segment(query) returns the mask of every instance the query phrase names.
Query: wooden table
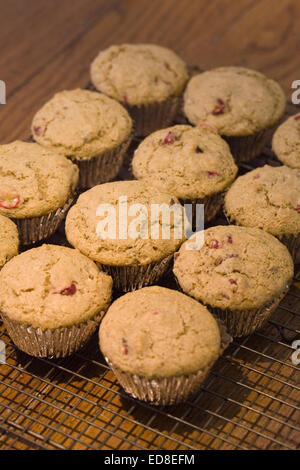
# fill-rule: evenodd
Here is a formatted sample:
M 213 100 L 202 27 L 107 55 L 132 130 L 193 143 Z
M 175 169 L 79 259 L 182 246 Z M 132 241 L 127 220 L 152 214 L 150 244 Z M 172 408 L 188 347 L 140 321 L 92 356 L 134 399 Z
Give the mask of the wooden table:
M 132 42 L 153 42 L 172 48 L 189 63 L 195 63 L 205 68 L 228 64 L 238 64 L 258 69 L 281 83 L 289 98 L 291 82 L 300 78 L 300 2 L 293 0 L 209 0 L 18 0 L 0 0 L 0 51 L 0 79 L 5 81 L 7 86 L 7 104 L 0 107 L 0 142 L 4 143 L 28 135 L 31 119 L 37 109 L 58 90 L 80 87 L 88 81 L 89 64 L 99 50 L 113 43 Z
M 299 445 L 298 420 L 299 389 L 297 385 L 297 367 L 291 363 L 291 342 L 299 325 L 299 277 L 290 293 L 264 330 L 248 338 L 234 342 L 215 366 L 198 397 L 192 402 L 173 408 L 155 410 L 128 397 L 119 387 L 112 373 L 108 371 L 99 352 L 96 339 L 70 359 L 58 361 L 33 359 L 19 352 L 11 343 L 0 323 L 0 339 L 7 343 L 8 365 L 0 365 L 0 448 L 25 449 L 43 448 L 58 449 L 117 449 L 294 449 Z M 238 64 L 258 69 L 281 83 L 290 99 L 292 81 L 300 78 L 300 3 L 292 0 L 209 0 L 0 0 L 0 78 L 7 84 L 7 105 L 0 105 L 0 144 L 27 137 L 32 117 L 38 108 L 57 91 L 82 86 L 88 82 L 89 64 L 99 50 L 113 43 L 132 42 L 154 42 L 174 49 L 188 62 L 206 68 L 227 64 Z

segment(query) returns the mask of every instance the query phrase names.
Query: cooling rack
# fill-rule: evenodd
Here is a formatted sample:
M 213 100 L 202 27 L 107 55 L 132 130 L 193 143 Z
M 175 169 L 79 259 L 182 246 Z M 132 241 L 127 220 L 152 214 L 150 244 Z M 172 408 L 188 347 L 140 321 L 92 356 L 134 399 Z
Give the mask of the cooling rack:
M 247 337 L 234 341 L 219 359 L 195 398 L 184 404 L 171 407 L 155 407 L 131 398 L 119 386 L 112 372 L 107 366 L 99 350 L 96 334 L 84 349 L 69 358 L 57 360 L 33 358 L 19 351 L 11 342 L 4 329 L 0 323 L 0 338 L 6 346 L 6 364 L 0 364 L 0 448 L 26 450 L 32 449 L 55 450 L 213 450 L 299 449 L 300 445 L 299 409 L 300 385 L 299 366 L 292 359 L 296 340 L 300 338 L 300 269 L 296 267 L 294 282 L 289 292 L 263 329 Z M 265 164 L 279 165 L 270 149 L 266 148 L 258 158 L 240 167 L 240 174 Z M 48 241 L 52 243 L 66 244 L 62 226 L 56 235 Z M 170 273 L 160 284 L 177 289 Z M 298 109 L 289 104 L 286 115 L 294 114 Z M 131 177 L 129 171 L 123 169 L 120 179 Z M 137 139 L 132 145 L 131 152 L 137 144 Z M 221 218 L 214 223 L 225 223 Z

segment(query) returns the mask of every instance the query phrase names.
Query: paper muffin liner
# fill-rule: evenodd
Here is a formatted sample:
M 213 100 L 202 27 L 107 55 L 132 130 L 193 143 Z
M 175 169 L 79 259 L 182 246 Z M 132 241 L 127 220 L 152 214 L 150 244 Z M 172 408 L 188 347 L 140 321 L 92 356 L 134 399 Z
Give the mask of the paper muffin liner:
M 180 200 L 180 204 L 192 204 L 192 221 L 190 221 L 192 225 L 194 231 L 196 227 L 196 208 L 197 204 L 204 204 L 204 219 L 205 223 L 210 222 L 217 215 L 221 208 L 223 204 L 224 198 L 224 192 L 213 194 L 213 195 L 202 198 L 190 200 Z
M 182 101 L 182 96 L 178 97 L 173 97 L 163 101 L 146 104 L 130 106 L 132 105 L 125 105 L 126 108 L 134 122 L 134 135 L 144 137 L 159 129 L 162 129 L 172 124 L 181 107 Z
M 180 403 L 185 401 L 189 398 L 197 393 L 213 365 L 217 361 L 212 362 L 209 366 L 192 374 L 159 378 L 149 378 L 125 372 L 112 363 L 105 357 L 106 361 L 113 371 L 117 379 L 126 392 L 135 398 L 144 401 L 149 402 L 154 405 L 166 406 Z M 217 319 L 220 328 L 221 338 L 221 346 L 219 358 L 232 340 L 231 336 L 227 333 L 223 324 Z
M 131 135 L 130 138 L 117 147 L 109 151 L 104 152 L 100 155 L 87 160 L 80 160 L 72 158 L 73 163 L 77 165 L 79 169 L 79 178 L 78 187 L 82 189 L 87 189 L 100 184 L 113 180 L 118 174 L 122 166 L 125 155 L 131 141 L 132 137 Z
M 83 347 L 96 331 L 105 313 L 106 312 L 102 311 L 89 320 L 70 327 L 62 327 L 54 329 L 49 329 L 43 330 L 29 326 L 15 320 L 10 319 L 6 314 L 1 314 L 3 322 L 12 341 L 19 349 L 28 354 L 36 357 L 59 358 L 67 357 Z
M 173 254 L 172 254 L 159 261 L 144 265 L 126 266 L 118 266 L 106 265 L 96 262 L 96 263 L 101 270 L 110 275 L 113 279 L 113 285 L 115 290 L 123 292 L 128 292 L 139 289 L 143 287 L 152 285 L 158 282 L 161 277 L 167 272 L 171 265 Z
M 47 238 L 55 232 L 65 217 L 67 212 L 71 206 L 75 198 L 75 195 L 72 195 L 68 200 L 63 207 L 59 208 L 56 210 L 40 217 L 24 218 L 12 218 L 13 221 L 17 226 L 19 234 L 20 244 L 23 245 L 30 245 L 43 240 Z
M 222 135 L 222 138 L 228 142 L 229 146 L 236 163 L 246 162 L 256 157 L 261 154 L 266 145 L 270 142 L 271 138 L 276 126 L 273 126 L 248 136 L 226 136 Z
M 285 235 L 279 238 L 279 239 L 288 249 L 292 257 L 295 264 L 300 263 L 300 234 L 296 235 Z
M 278 306 L 280 302 L 285 296 L 289 290 L 290 282 L 281 294 L 271 302 L 261 308 L 257 309 L 235 310 L 215 308 L 208 306 L 210 311 L 225 323 L 228 333 L 234 337 L 239 337 L 249 335 L 255 331 L 263 327 L 273 312 Z

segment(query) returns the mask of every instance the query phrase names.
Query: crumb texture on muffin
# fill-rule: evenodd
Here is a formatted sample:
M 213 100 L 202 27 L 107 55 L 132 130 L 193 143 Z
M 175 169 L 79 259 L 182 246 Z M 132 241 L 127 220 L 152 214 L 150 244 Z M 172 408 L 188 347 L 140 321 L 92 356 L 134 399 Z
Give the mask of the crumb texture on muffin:
M 300 113 L 289 118 L 282 124 L 278 127 L 273 136 L 272 144 L 272 148 L 274 152 L 278 158 L 283 164 L 296 169 L 300 169 Z
M 279 84 L 260 73 L 246 68 L 245 67 L 222 67 L 204 72 L 193 77 L 188 84 L 184 96 L 184 112 L 190 122 L 195 125 L 205 122 L 215 127 L 221 135 L 230 136 L 246 136 L 270 127 L 280 119 L 285 109 L 285 96 Z
M 31 143 L 19 141 L 16 141 L 11 143 L 0 146 L 0 214 L 14 218 L 23 218 L 38 217 L 49 213 L 63 206 L 70 197 L 78 181 L 78 167 L 62 155 L 46 149 L 35 143 Z
M 69 242 L 87 256 L 94 260 L 107 265 L 123 266 L 142 265 L 158 261 L 175 252 L 184 239 L 183 229 L 177 239 L 176 218 L 171 215 L 170 220 L 170 237 L 163 239 L 161 229 L 164 222 L 163 218 L 152 217 L 152 204 L 160 205 L 164 204 L 168 207 L 176 204 L 183 211 L 176 198 L 171 194 L 150 186 L 146 183 L 138 181 L 118 181 L 96 186 L 80 196 L 77 202 L 68 213 L 66 221 L 66 235 Z M 97 227 L 108 215 L 112 215 L 111 222 L 116 221 L 113 238 L 108 231 L 110 226 L 107 226 L 107 237 L 100 237 Z M 140 214 L 142 223 L 137 223 L 135 232 L 130 232 L 131 223 L 135 223 Z M 157 225 L 159 230 L 158 238 L 152 237 L 153 229 Z M 115 212 L 106 212 L 104 204 L 109 204 Z M 124 236 L 120 226 L 127 220 L 129 227 L 124 226 Z M 126 206 L 122 204 L 123 197 L 127 198 Z M 142 204 L 141 211 L 134 204 Z M 104 210 L 100 213 L 98 208 L 99 206 Z
M 98 90 L 126 104 L 133 105 L 137 105 L 163 101 L 172 96 L 178 96 L 182 91 L 188 79 L 188 74 L 186 66 L 182 59 L 172 51 L 163 47 L 151 44 L 124 44 L 122 45 L 114 45 L 100 52 L 91 65 L 91 78 L 94 85 Z
M 14 256 L 18 254 L 19 243 L 19 239 L 18 232 L 17 228 L 13 221 L 6 217 L 0 215 L 0 270 L 4 264 Z
M 255 169 L 244 175 L 237 178 L 228 191 L 225 197 L 225 213 L 231 221 L 243 226 L 260 228 L 277 236 L 290 235 L 296 235 L 300 233 L 300 170 L 292 169 L 285 166 L 273 167 L 266 164 L 264 167 Z
M 35 140 L 42 145 L 62 154 L 80 160 L 93 158 L 120 145 L 130 137 L 132 129 L 132 121 L 127 111 L 121 104 L 101 93 L 80 89 L 62 91 L 55 94 L 53 98 L 49 101 L 35 114 L 32 124 L 32 134 Z
M 111 298 L 112 282 L 111 277 L 101 272 L 95 264 L 76 250 L 62 246 L 44 245 L 40 247 L 31 249 L 15 257 L 6 264 L 0 273 L 0 311 L 11 319 L 36 328 L 49 329 L 72 326 L 88 320 L 107 308 Z
M 125 295 L 114 302 L 109 309 L 100 327 L 100 347 L 105 357 L 123 371 L 147 377 L 164 377 L 185 375 L 197 372 L 210 366 L 218 358 L 220 351 L 220 332 L 217 322 L 205 307 L 182 293 L 162 287 L 152 286 Z
M 174 273 L 183 291 L 206 304 L 216 308 L 235 310 L 256 309 L 264 306 L 279 297 L 293 277 L 294 267 L 292 259 L 286 247 L 273 236 L 259 229 L 242 227 L 229 225 L 230 226 L 215 226 L 204 231 L 204 244 L 202 248 L 197 250 L 188 249 L 189 240 L 183 244 L 174 262 Z
M 135 152 L 132 165 L 134 175 L 137 179 L 146 181 L 154 186 L 164 189 L 182 199 L 202 198 L 223 191 L 234 179 L 238 170 L 230 151 L 228 144 L 218 135 L 205 128 L 199 128 L 183 125 L 178 125 L 157 131 L 144 139 Z

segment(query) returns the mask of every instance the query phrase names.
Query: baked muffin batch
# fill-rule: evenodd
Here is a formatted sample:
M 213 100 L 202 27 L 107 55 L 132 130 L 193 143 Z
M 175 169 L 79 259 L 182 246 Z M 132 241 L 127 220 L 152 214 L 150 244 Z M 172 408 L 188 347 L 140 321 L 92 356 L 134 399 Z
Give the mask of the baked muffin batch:
M 36 113 L 32 122 L 32 142 L 17 141 L 0 146 L 0 314 L 11 340 L 24 352 L 37 357 L 65 357 L 82 348 L 98 328 L 101 351 L 123 388 L 134 397 L 160 406 L 182 402 L 198 391 L 203 381 L 232 338 L 247 335 L 262 327 L 287 292 L 293 278 L 294 263 L 300 260 L 300 115 L 293 116 L 278 127 L 273 136 L 273 150 L 283 165 L 260 167 L 238 177 L 238 164 L 258 156 L 281 120 L 285 109 L 285 96 L 279 84 L 258 72 L 241 67 L 222 67 L 189 77 L 187 65 L 171 50 L 151 44 L 126 44 L 110 47 L 100 52 L 91 65 L 91 89 L 79 89 L 59 92 Z M 211 223 L 222 207 L 230 225 L 212 226 L 186 240 L 185 232 L 179 230 L 179 220 L 185 220 L 184 203 L 189 203 L 194 211 L 197 204 L 204 204 L 204 220 Z M 65 236 L 73 248 L 49 244 L 33 247 L 55 232 L 66 215 Z M 98 207 L 107 207 L 116 217 L 109 236 L 103 236 L 103 214 Z M 115 181 L 126 157 L 132 159 L 131 168 L 135 180 Z M 173 269 L 179 291 L 157 286 L 162 276 Z M 170 208 L 169 234 L 165 237 L 166 222 L 160 217 L 152 217 L 153 206 Z M 128 234 L 128 224 L 135 218 L 128 206 L 137 207 L 142 216 Z M 130 145 L 133 135 L 142 139 L 132 156 Z M 186 123 L 172 125 L 181 109 Z M 199 234 L 204 242 L 200 249 L 196 242 Z M 30 248 L 18 255 L 19 246 Z M 113 302 L 113 292 L 123 295 Z

